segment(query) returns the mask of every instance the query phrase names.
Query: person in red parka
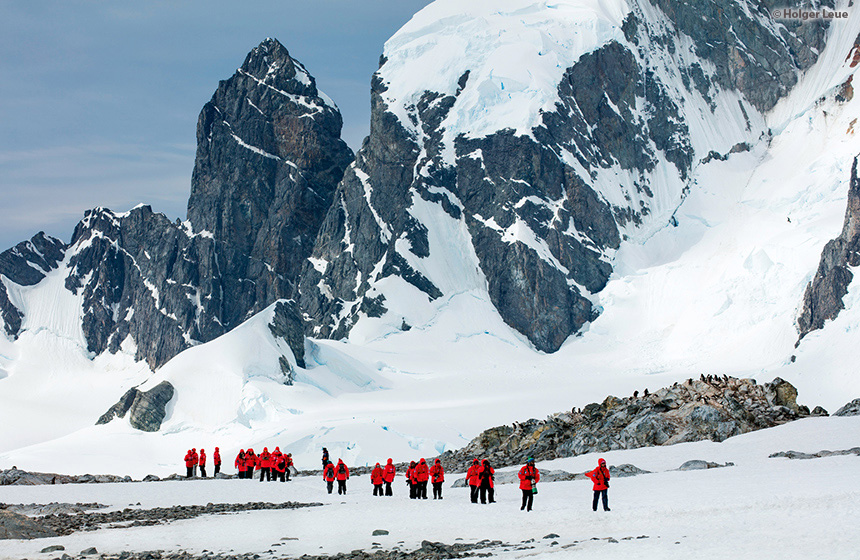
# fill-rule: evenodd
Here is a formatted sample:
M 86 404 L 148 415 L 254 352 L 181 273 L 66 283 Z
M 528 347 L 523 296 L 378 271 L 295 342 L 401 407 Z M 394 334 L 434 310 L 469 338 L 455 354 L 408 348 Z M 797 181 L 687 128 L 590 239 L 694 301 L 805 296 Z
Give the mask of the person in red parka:
M 410 499 L 415 499 L 417 490 L 417 486 L 413 483 L 414 481 L 414 471 L 416 464 L 414 461 L 411 461 L 405 473 L 406 482 L 409 487 L 409 495 Z
M 246 451 L 245 457 L 246 469 L 246 479 L 254 479 L 254 472 L 258 462 L 257 457 L 252 447 Z
M 434 464 L 430 469 L 431 480 L 433 487 L 433 499 L 442 499 L 442 485 L 444 481 L 444 471 L 440 459 L 436 457 Z
M 373 492 L 373 496 L 383 496 L 383 487 L 384 477 L 383 470 L 380 464 L 381 463 L 377 463 L 371 473 L 370 479 L 373 486 L 374 487 Z
M 266 446 L 263 451 L 258 458 L 258 465 L 260 469 L 260 482 L 263 482 L 265 476 L 266 481 L 271 481 L 271 475 L 272 457 Z
M 536 485 L 540 478 L 539 470 L 535 466 L 535 462 L 533 458 L 529 458 L 526 464 L 521 469 L 518 474 L 520 481 L 520 488 L 523 492 L 523 496 L 521 510 L 531 511 L 533 502 L 533 497 L 536 492 Z
M 198 464 L 200 468 L 201 477 L 206 478 L 206 461 L 207 455 L 206 457 L 205 449 L 201 448 L 200 453 L 198 459 Z
M 246 476 L 246 462 L 245 453 L 244 449 L 241 449 L 236 458 L 234 464 L 237 469 L 239 479 L 244 479 Z
M 479 476 L 478 476 L 480 468 L 479 460 L 475 458 L 472 464 L 467 471 L 466 476 L 467 482 L 470 488 L 470 498 L 472 503 L 478 503 L 478 491 L 480 483 Z
M 610 511 L 608 504 L 608 493 L 610 474 L 605 461 L 602 457 L 598 462 L 598 467 L 591 471 L 584 473 L 593 481 L 593 511 L 597 511 L 598 503 L 599 498 L 602 496 L 602 503 L 604 511 Z
M 422 499 L 427 499 L 427 488 L 429 476 L 429 468 L 424 458 L 421 458 L 415 469 L 415 477 L 417 482 L 418 488 L 416 497 Z
M 272 479 L 276 481 L 280 480 L 281 482 L 285 482 L 286 462 L 285 457 L 277 446 L 271 455 L 272 471 Z
M 194 464 L 194 458 L 191 450 L 189 449 L 186 454 L 184 459 L 187 470 L 186 478 L 190 478 L 193 476 Z
M 487 459 L 484 459 L 479 470 L 479 485 L 480 501 L 483 505 L 487 503 L 487 498 L 489 498 L 489 503 L 495 503 L 494 496 L 494 470 Z
M 220 472 L 221 462 L 222 464 L 219 448 L 216 446 L 213 455 L 213 462 L 214 468 L 213 477 L 217 475 Z
M 392 488 L 392 484 L 394 480 L 396 473 L 396 469 L 391 458 L 388 458 L 383 474 L 383 478 L 385 482 L 385 496 L 393 496 Z
M 193 476 L 197 477 L 197 468 L 199 461 L 199 457 L 196 448 L 192 448 L 191 452 L 192 452 L 193 475 Z
M 323 478 L 326 482 L 327 488 L 328 493 L 331 494 L 333 489 L 333 483 L 336 478 L 335 472 L 335 468 L 331 461 L 327 461 L 323 469 Z
M 338 484 L 338 494 L 346 494 L 347 492 L 346 482 L 349 477 L 349 469 L 340 458 L 335 468 L 335 474 Z

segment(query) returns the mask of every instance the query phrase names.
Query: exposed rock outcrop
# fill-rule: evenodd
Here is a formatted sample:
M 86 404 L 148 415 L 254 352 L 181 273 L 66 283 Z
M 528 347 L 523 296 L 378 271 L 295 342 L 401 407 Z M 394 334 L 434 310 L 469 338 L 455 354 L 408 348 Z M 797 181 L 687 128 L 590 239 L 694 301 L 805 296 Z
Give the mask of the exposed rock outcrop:
M 169 382 L 163 381 L 153 388 L 144 392 L 134 388 L 128 390 L 115 405 L 99 418 L 96 424 L 105 424 L 117 417 L 124 417 L 128 413 L 131 426 L 141 431 L 152 432 L 158 431 L 165 416 L 167 405 L 174 395 L 174 388 Z
M 335 104 L 318 90 L 314 78 L 276 39 L 267 39 L 248 54 L 243 64 L 230 79 L 221 82 L 212 98 L 201 110 L 197 131 L 197 151 L 188 206 L 188 218 L 194 230 L 211 232 L 219 243 L 217 250 L 221 266 L 239 276 L 256 281 L 255 275 L 248 272 L 249 262 L 238 256 L 246 255 L 274 271 L 283 280 L 273 298 L 292 297 L 294 285 L 311 251 L 321 223 L 331 203 L 334 191 L 353 155 L 341 138 L 342 118 Z M 226 314 L 231 317 L 245 316 L 248 309 L 242 306 Z
M 7 539 L 30 539 L 54 537 L 58 536 L 58 533 L 45 526 L 45 524 L 34 520 L 26 516 L 3 509 L 0 509 L 0 540 Z
M 510 426 L 500 426 L 485 431 L 460 450 L 444 452 L 441 457 L 447 469 L 465 469 L 474 457 L 487 457 L 495 467 L 522 463 L 529 457 L 545 460 L 591 453 L 703 440 L 722 441 L 729 437 L 777 425 L 810 415 L 809 409 L 796 403 L 796 391 L 792 385 L 779 378 L 761 386 L 753 380 L 727 377 L 702 376 L 643 396 L 620 398 L 609 396 L 601 403 L 592 403 L 580 410 L 554 414 L 543 421 L 533 419 Z
M 820 262 L 814 278 L 805 291 L 802 310 L 797 322 L 799 337 L 798 342 L 811 331 L 821 329 L 826 321 L 834 319 L 844 307 L 843 299 L 854 276 L 851 268 L 860 265 L 860 181 L 857 174 L 857 157 L 853 162 L 845 217 L 842 231 L 838 237 L 828 242 L 823 249 Z
M 860 416 L 860 398 L 858 398 L 845 405 L 835 412 L 833 416 Z

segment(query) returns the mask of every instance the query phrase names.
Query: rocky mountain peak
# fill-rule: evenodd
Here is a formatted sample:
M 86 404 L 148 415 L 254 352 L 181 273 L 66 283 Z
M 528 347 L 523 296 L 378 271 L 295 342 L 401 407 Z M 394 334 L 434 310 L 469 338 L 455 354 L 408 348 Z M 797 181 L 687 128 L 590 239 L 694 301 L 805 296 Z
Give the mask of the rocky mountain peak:
M 258 80 L 260 84 L 266 85 L 291 94 L 312 97 L 316 97 L 318 94 L 314 78 L 307 71 L 302 64 L 291 57 L 288 51 L 277 39 L 267 38 L 248 53 L 244 62 L 237 72 Z

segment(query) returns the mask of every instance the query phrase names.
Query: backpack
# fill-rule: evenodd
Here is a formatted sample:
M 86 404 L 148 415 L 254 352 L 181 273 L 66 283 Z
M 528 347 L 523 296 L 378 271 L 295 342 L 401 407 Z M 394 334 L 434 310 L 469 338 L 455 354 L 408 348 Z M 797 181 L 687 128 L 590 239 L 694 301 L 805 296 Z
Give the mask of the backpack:
M 345 472 L 345 464 L 341 463 L 338 468 L 338 472 L 341 474 L 344 474 Z

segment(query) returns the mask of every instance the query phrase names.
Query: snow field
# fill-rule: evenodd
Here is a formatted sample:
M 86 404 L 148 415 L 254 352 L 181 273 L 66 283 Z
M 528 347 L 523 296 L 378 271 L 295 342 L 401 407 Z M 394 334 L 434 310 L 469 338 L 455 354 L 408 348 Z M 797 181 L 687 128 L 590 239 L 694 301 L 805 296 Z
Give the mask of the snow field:
M 18 487 L 0 487 L 0 501 L 8 503 L 101 502 L 114 508 L 163 506 L 255 501 L 283 501 L 322 502 L 323 507 L 207 516 L 160 526 L 102 530 L 33 541 L 4 541 L 0 558 L 40 558 L 38 551 L 51 544 L 62 544 L 70 554 L 94 545 L 103 554 L 125 550 L 173 550 L 259 553 L 264 557 L 338 553 L 372 546 L 418 548 L 423 539 L 448 543 L 489 539 L 516 545 L 533 538 L 527 550 L 493 549 L 500 558 L 567 558 L 583 552 L 590 558 L 715 558 L 760 556 L 802 559 L 825 550 L 831 558 L 851 558 L 856 544 L 854 527 L 860 515 L 860 479 L 856 475 L 859 456 L 846 456 L 807 460 L 767 459 L 769 453 L 791 449 L 807 452 L 850 448 L 860 442 L 860 418 L 813 418 L 732 438 L 723 443 L 703 442 L 590 455 L 539 463 L 538 468 L 582 472 L 595 467 L 599 455 L 611 464 L 631 463 L 655 473 L 613 480 L 609 491 L 611 512 L 591 512 L 591 483 L 587 481 L 540 483 L 533 512 L 519 512 L 521 494 L 515 484 L 498 485 L 494 505 L 474 505 L 468 502 L 468 489 L 449 487 L 461 475 L 447 472 L 442 501 L 408 499 L 402 475 L 395 480 L 393 498 L 373 497 L 368 475 L 349 479 L 347 496 L 327 495 L 322 479 L 301 477 L 290 483 L 226 480 Z M 736 462 L 734 467 L 684 472 L 670 470 L 691 459 Z M 388 536 L 371 536 L 375 528 L 391 531 Z M 557 533 L 556 546 L 542 536 Z

